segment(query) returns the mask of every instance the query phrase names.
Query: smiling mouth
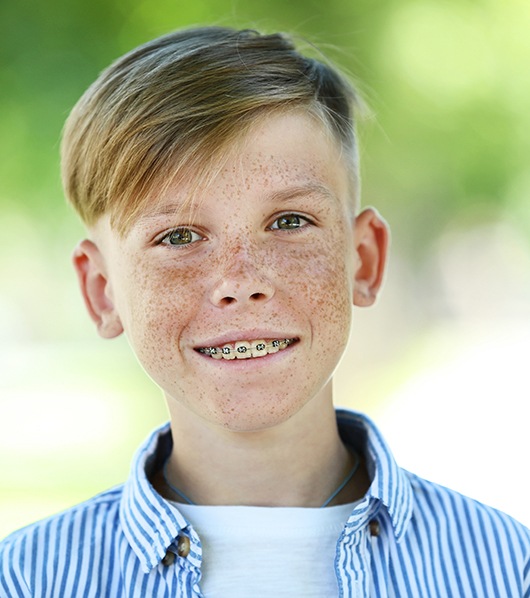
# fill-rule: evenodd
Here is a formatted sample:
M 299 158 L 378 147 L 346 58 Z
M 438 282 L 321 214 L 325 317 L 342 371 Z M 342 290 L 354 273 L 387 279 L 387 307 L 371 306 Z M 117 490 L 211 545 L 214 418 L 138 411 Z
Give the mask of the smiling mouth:
M 197 351 L 214 359 L 223 359 L 227 360 L 256 358 L 263 357 L 270 354 L 275 353 L 287 348 L 297 340 L 296 338 L 288 338 L 286 339 L 260 340 L 246 341 L 240 341 L 233 343 L 227 343 L 221 346 L 198 348 Z

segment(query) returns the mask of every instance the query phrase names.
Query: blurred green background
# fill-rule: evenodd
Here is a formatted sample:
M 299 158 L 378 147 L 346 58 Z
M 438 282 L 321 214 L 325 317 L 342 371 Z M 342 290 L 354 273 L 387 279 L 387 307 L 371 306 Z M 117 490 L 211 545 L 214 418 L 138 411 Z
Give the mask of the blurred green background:
M 220 24 L 288 31 L 314 42 L 357 80 L 373 114 L 360 124 L 364 203 L 378 206 L 393 230 L 392 256 L 385 294 L 375 309 L 358 312 L 351 345 L 337 376 L 337 402 L 369 412 L 382 425 L 402 465 L 510 512 L 530 525 L 526 469 L 530 387 L 527 376 L 530 347 L 530 5 L 528 0 L 296 0 L 244 1 L 94 0 L 87 2 L 17 0 L 0 2 L 0 375 L 0 536 L 124 480 L 133 451 L 154 425 L 167 418 L 162 398 L 134 361 L 124 338 L 107 343 L 97 338 L 79 296 L 68 256 L 84 230 L 65 202 L 60 188 L 58 148 L 62 124 L 76 99 L 110 61 L 136 45 L 175 28 L 197 24 Z

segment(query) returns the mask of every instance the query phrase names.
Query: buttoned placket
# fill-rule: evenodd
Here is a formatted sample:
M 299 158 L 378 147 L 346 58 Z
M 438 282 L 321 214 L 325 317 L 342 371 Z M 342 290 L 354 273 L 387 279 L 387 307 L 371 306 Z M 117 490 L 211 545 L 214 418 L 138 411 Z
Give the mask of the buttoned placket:
M 395 531 L 393 527 L 392 522 L 386 509 L 380 509 L 375 517 L 370 520 L 368 524 L 368 530 L 370 538 L 370 554 L 371 558 L 370 577 L 370 593 L 366 595 L 375 598 L 389 598 L 391 590 L 391 585 L 389 581 L 389 558 L 390 544 L 396 541 Z
M 177 588 L 178 593 L 175 594 L 175 598 L 202 598 L 203 596 L 199 586 L 201 559 L 193 565 L 190 561 L 190 556 L 193 552 L 195 554 L 199 553 L 198 546 L 186 533 L 181 533 L 168 548 L 165 555 L 160 562 L 163 566 L 162 572 L 166 571 L 166 574 L 172 571 L 175 576 L 180 579 Z M 183 576 L 188 576 L 192 583 L 179 583 Z
M 368 598 L 371 594 L 371 584 L 372 573 L 371 568 L 373 544 L 380 542 L 381 528 L 379 517 L 380 506 L 377 501 L 373 501 L 368 508 L 363 509 L 361 505 L 355 510 L 338 541 L 335 568 L 339 589 L 339 598 Z M 356 512 L 363 513 L 356 517 Z
M 176 548 L 171 547 L 166 553 L 166 554 L 162 560 L 162 565 L 169 566 L 173 564 L 177 555 L 183 558 L 187 558 L 190 552 L 190 540 L 188 536 L 182 535 L 177 538 L 176 543 Z

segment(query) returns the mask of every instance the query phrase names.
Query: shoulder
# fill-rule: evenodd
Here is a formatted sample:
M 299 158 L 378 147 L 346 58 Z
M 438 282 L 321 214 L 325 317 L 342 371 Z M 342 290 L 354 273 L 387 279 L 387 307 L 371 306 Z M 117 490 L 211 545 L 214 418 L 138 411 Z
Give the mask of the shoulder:
M 49 575 L 49 571 L 69 567 L 79 554 L 86 554 L 85 550 L 99 544 L 103 549 L 114 542 L 121 533 L 119 522 L 119 507 L 123 490 L 121 485 L 96 496 L 65 511 L 23 528 L 11 534 L 0 542 L 0 598 L 7 596 L 31 596 L 33 583 L 41 577 Z
M 88 500 L 59 513 L 15 531 L 0 542 L 0 550 L 5 550 L 16 543 L 32 541 L 42 538 L 48 543 L 59 540 L 64 535 L 69 536 L 75 528 L 83 528 L 83 530 L 110 524 L 112 520 L 108 516 L 114 511 L 118 511 L 123 489 L 121 485 L 95 496 Z
M 463 541 L 467 539 L 472 542 L 480 541 L 483 546 L 490 546 L 498 552 L 508 552 L 516 550 L 521 557 L 530 562 L 530 530 L 508 515 L 496 509 L 441 485 L 431 482 L 411 473 L 406 472 L 412 487 L 414 498 L 414 512 L 413 519 L 417 526 L 435 529 L 449 541 L 453 538 Z

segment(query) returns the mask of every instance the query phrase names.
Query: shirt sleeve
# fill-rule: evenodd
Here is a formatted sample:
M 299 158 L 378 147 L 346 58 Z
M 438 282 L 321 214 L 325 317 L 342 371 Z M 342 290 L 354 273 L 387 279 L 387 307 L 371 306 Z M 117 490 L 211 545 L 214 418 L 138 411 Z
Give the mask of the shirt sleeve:
M 26 549 L 26 543 L 25 539 L 19 532 L 15 532 L 0 543 L 0 598 L 32 598 L 33 595 L 24 574 L 24 556 Z

